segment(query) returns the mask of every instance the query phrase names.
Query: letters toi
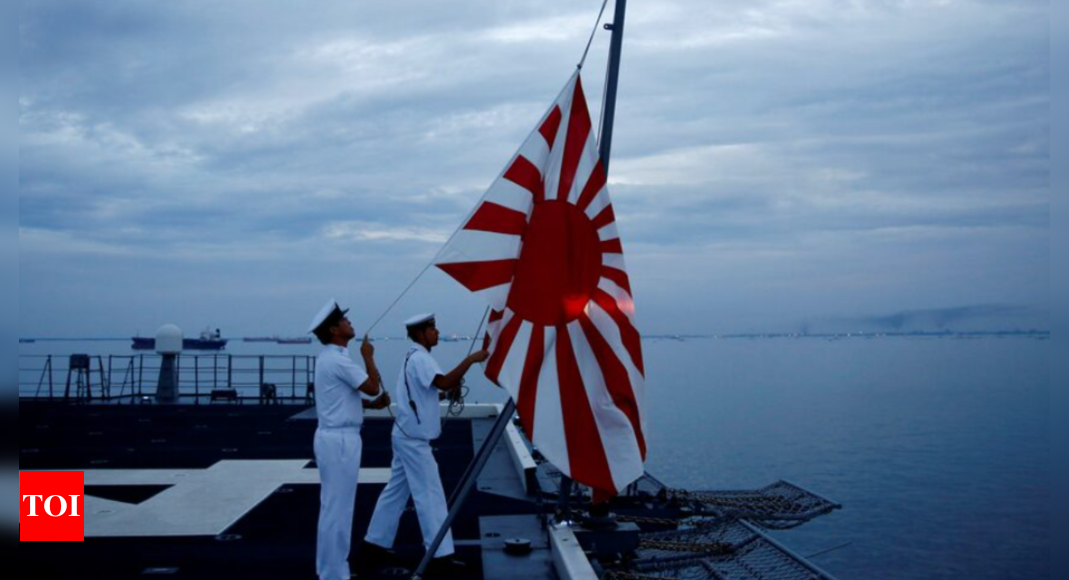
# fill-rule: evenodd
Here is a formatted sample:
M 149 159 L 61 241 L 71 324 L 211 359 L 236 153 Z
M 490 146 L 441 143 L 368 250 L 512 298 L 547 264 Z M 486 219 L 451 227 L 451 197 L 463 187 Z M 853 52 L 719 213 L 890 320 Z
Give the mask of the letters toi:
M 20 472 L 20 491 L 21 501 L 20 524 L 20 541 L 84 541 L 84 472 Z

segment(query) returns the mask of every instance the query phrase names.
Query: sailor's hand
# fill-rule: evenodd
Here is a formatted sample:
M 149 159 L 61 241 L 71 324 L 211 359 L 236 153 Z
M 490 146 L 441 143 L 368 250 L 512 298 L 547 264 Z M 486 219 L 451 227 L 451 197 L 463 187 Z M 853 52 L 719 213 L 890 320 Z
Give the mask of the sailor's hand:
M 370 343 L 368 335 L 365 335 L 362 343 L 360 349 L 361 353 L 363 357 L 368 358 L 373 357 L 375 351 L 374 346 Z
M 381 397 L 370 401 L 364 400 L 364 408 L 376 410 L 386 408 L 392 403 L 388 392 L 384 392 Z
M 470 360 L 474 363 L 481 363 L 485 361 L 489 358 L 490 354 L 487 350 L 480 350 L 470 355 Z

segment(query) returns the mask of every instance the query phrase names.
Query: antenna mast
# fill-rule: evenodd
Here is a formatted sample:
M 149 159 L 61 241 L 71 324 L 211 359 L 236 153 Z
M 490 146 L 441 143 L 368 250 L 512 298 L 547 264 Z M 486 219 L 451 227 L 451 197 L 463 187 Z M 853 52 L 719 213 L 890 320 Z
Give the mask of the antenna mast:
M 614 19 L 612 23 L 606 23 L 604 27 L 612 33 L 606 82 L 605 99 L 603 105 L 602 125 L 600 131 L 599 153 L 606 175 L 609 173 L 610 158 L 618 83 L 625 21 L 626 0 L 616 0 Z

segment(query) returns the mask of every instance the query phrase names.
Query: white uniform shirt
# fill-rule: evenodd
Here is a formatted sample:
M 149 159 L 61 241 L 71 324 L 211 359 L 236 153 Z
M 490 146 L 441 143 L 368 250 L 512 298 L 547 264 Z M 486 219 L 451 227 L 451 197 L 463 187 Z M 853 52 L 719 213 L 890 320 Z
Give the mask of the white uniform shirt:
M 436 439 L 441 435 L 439 391 L 433 384 L 435 377 L 444 374 L 436 361 L 422 345 L 412 344 L 406 358 L 406 363 L 402 365 L 396 389 L 397 397 L 397 415 L 395 425 L 395 434 L 399 429 L 401 434 L 411 438 L 430 441 Z
M 331 344 L 325 348 L 317 358 L 315 373 L 315 396 L 319 427 L 328 428 L 360 427 L 363 422 L 363 408 L 359 389 L 369 378 L 365 370 L 351 359 L 346 348 Z

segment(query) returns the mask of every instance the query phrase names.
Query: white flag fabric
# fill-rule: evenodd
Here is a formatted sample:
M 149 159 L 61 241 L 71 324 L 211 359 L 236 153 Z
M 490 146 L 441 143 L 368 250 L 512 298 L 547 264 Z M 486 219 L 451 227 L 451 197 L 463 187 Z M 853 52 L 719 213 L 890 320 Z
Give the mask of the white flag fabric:
M 485 369 L 488 378 L 512 394 L 525 432 L 545 458 L 574 480 L 611 495 L 643 476 L 646 447 L 643 424 L 644 367 L 631 290 L 613 210 L 578 70 L 555 102 L 477 206 L 476 210 L 439 256 L 435 265 L 492 305 L 486 341 L 491 356 Z

